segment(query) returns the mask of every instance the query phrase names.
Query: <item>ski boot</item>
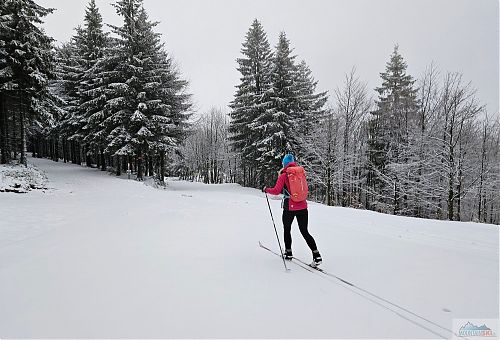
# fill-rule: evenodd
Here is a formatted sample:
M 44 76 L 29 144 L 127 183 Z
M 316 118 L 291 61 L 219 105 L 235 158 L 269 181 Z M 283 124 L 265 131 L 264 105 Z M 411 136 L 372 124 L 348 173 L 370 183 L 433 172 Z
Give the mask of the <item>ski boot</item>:
M 319 266 L 322 262 L 322 258 L 318 250 L 314 250 L 316 251 L 313 251 L 313 262 L 311 263 L 311 267 L 315 267 Z
M 285 249 L 285 250 L 283 254 L 284 259 L 287 260 L 291 260 L 293 259 L 292 250 L 290 249 Z

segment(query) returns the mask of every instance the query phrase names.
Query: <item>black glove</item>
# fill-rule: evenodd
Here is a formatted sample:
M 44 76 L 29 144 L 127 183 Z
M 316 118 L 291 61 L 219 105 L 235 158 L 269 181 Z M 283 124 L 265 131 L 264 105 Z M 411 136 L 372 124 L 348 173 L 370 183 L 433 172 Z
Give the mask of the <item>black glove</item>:
M 262 189 L 262 193 L 263 191 L 265 193 L 267 188 L 265 185 Z

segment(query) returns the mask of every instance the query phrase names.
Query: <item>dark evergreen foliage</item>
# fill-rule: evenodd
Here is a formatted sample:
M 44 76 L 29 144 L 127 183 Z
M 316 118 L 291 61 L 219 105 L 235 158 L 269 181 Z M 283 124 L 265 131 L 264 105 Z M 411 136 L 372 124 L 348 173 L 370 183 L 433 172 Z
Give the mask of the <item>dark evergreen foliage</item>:
M 257 163 L 260 154 L 255 143 L 263 138 L 263 132 L 256 123 L 256 119 L 272 107 L 271 95 L 272 87 L 273 55 L 265 32 L 259 20 L 255 20 L 247 33 L 241 51 L 243 56 L 237 59 L 238 65 L 238 70 L 241 74 L 240 83 L 237 87 L 235 97 L 231 104 L 232 110 L 230 115 L 232 119 L 229 129 L 233 146 L 239 153 L 244 170 L 243 181 L 246 185 L 258 186 L 263 181 L 260 177 L 262 164 Z
M 244 169 L 242 184 L 257 187 L 269 182 L 274 178 L 276 170 L 281 166 L 281 159 L 285 153 L 291 152 L 305 157 L 306 153 L 302 146 L 303 138 L 324 113 L 324 106 L 327 100 L 326 92 L 316 93 L 316 82 L 305 62 L 296 64 L 292 49 L 285 33 L 281 32 L 275 51 L 271 51 L 262 25 L 255 19 L 247 34 L 242 51 L 243 57 L 238 59 L 238 70 L 241 74 L 240 83 L 231 106 L 232 110 L 231 115 L 230 130 L 234 150 L 240 155 Z
M 417 120 L 418 104 L 416 95 L 417 91 L 414 87 L 415 81 L 412 76 L 406 73 L 407 65 L 400 54 L 396 45 L 384 72 L 381 73 L 382 85 L 376 89 L 379 95 L 376 110 L 371 113 L 372 117 L 369 122 L 369 133 L 368 146 L 369 158 L 368 171 L 369 185 L 383 197 L 374 203 L 391 206 L 396 214 L 401 208 L 401 193 L 404 189 L 404 174 L 410 159 L 409 151 L 410 131 L 416 126 Z M 379 206 L 374 208 L 386 209 L 386 207 Z
M 53 99 L 48 90 L 48 82 L 54 77 L 53 68 L 53 60 L 52 41 L 39 26 L 42 22 L 42 18 L 54 10 L 37 5 L 33 0 L 4 0 L 0 7 L 0 112 L 1 134 L 0 134 L 2 153 L 1 160 L 3 164 L 12 158 L 16 159 L 18 151 L 20 155 L 20 162 L 26 165 L 26 142 L 29 123 L 49 123 L 52 118 Z

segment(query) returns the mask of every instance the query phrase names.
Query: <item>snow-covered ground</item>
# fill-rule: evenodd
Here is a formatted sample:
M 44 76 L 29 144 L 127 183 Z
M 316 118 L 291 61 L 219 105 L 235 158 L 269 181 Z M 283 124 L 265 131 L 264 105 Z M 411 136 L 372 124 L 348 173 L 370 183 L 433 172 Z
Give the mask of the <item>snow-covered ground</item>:
M 0 193 L 0 338 L 18 337 L 125 338 L 386 338 L 450 338 L 453 319 L 478 318 L 498 319 L 498 226 L 470 223 L 459 223 L 390 216 L 366 211 L 310 204 L 310 231 L 315 237 L 324 259 L 322 268 L 356 285 L 349 286 L 334 278 L 311 273 L 289 262 L 290 272 L 285 272 L 281 259 L 258 247 L 259 240 L 277 251 L 277 244 L 265 197 L 259 191 L 234 185 L 208 185 L 171 180 L 165 190 L 156 189 L 135 181 L 122 179 L 97 170 L 40 159 L 29 159 L 47 174 L 49 190 L 24 194 Z M 294 222 L 293 249 L 296 256 L 308 261 L 311 255 Z M 281 239 L 280 199 L 271 199 L 271 204 Z

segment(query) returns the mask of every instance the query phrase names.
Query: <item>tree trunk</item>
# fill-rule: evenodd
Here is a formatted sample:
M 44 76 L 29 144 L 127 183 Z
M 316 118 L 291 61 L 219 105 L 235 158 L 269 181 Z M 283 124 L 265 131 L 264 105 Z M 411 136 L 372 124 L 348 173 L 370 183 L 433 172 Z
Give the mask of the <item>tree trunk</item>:
M 36 148 L 36 157 L 38 158 L 42 158 L 43 150 L 43 142 L 41 136 L 37 136 L 36 139 L 36 144 L 35 142 Z
M 453 195 L 454 197 L 453 182 L 454 184 L 453 177 L 453 176 L 450 172 L 449 176 L 449 180 L 448 197 L 447 203 L 448 205 L 448 218 L 451 222 L 453 220 L 454 208 L 454 200 Z
M 163 183 L 164 183 L 165 177 L 165 153 L 164 151 L 160 151 L 160 182 Z
M 86 166 L 90 168 L 92 165 L 91 152 L 90 154 L 88 145 L 85 145 L 83 149 L 84 151 L 85 160 Z
M 393 213 L 394 215 L 398 215 L 400 211 L 400 183 L 398 178 L 397 177 L 394 181 L 394 200 Z
M 82 144 L 81 146 L 80 142 L 75 142 L 75 156 L 76 164 L 81 165 L 82 165 Z
M 460 177 L 461 175 L 462 177 L 462 172 L 460 169 L 459 172 L 459 178 L 457 186 L 457 209 L 455 221 L 461 221 L 461 204 L 462 186 L 462 180 Z
M 342 164 L 342 206 L 345 207 L 348 205 L 347 180 L 346 170 L 347 166 L 347 157 L 349 146 L 349 142 L 348 144 L 349 138 L 350 126 L 349 122 L 348 113 L 346 113 L 345 120 L 343 151 Z M 349 100 L 347 106 L 349 109 Z
M 65 138 L 63 138 L 62 141 L 62 150 L 63 162 L 66 163 L 67 163 L 67 149 L 66 151 L 67 142 Z
M 48 139 L 49 149 L 49 159 L 53 160 L 53 139 L 49 137 Z
M 327 179 L 326 192 L 326 202 L 328 206 L 331 206 L 332 204 L 332 193 L 331 174 L 331 169 L 329 164 L 327 164 L 327 170 L 326 175 Z
M 36 157 L 37 145 L 37 138 L 33 136 L 32 139 L 32 151 L 31 149 L 32 157 L 34 158 Z
M 129 169 L 129 165 L 130 159 L 129 161 L 129 156 L 119 156 L 121 159 L 122 167 L 122 171 L 125 172 Z
M 483 209 L 484 209 L 482 204 L 483 200 L 483 186 L 485 170 L 486 154 L 486 147 L 487 131 L 487 127 L 486 123 L 484 124 L 482 140 L 481 155 L 480 181 L 479 185 L 478 194 L 479 198 L 478 203 L 478 220 L 481 222 L 486 222 L 486 219 L 483 213 Z
M 101 167 L 101 171 L 106 171 L 106 165 L 104 149 L 101 146 L 100 151 L 100 159 Z
M 114 156 L 116 157 L 116 165 L 115 163 L 116 169 L 116 176 L 121 176 L 121 156 L 119 155 Z
M 6 136 L 7 129 L 7 125 L 6 112 L 5 108 L 6 106 L 4 101 L 7 97 L 3 95 L 3 92 L 0 92 L 0 145 L 1 155 L 0 164 L 6 164 L 7 162 L 7 151 L 8 153 L 7 146 L 7 134 Z
M 96 165 L 99 170 L 101 167 L 101 158 L 99 153 L 99 149 L 97 147 L 95 148 L 94 149 L 94 157 L 96 161 Z
M 12 133 L 11 145 L 12 151 L 12 159 L 16 160 L 17 159 L 17 155 L 18 149 L 17 151 L 18 146 L 17 137 L 17 118 L 16 120 L 18 113 L 20 116 L 21 112 L 21 106 L 20 104 L 21 96 L 19 96 L 19 101 L 17 107 L 18 108 L 17 112 L 13 112 L 12 117 L 12 129 L 11 127 Z M 13 108 L 14 107 L 15 103 L 12 103 Z
M 143 155 L 142 150 L 140 147 L 139 150 L 137 158 L 137 180 L 142 181 L 143 179 Z
M 76 142 L 72 140 L 71 143 L 71 156 L 72 162 L 73 164 L 77 164 L 76 146 Z
M 454 216 L 454 160 L 453 139 L 453 135 L 451 131 L 449 154 L 448 165 L 449 166 L 448 183 L 448 198 L 447 202 L 448 206 L 448 218 L 451 222 L 452 221 Z
M 23 165 L 27 166 L 26 149 L 26 141 L 25 120 L 25 114 L 23 106 L 22 97 L 22 95 L 20 95 L 20 110 L 21 114 L 20 118 L 21 132 L 21 156 L 20 161 Z
M 149 161 L 149 175 L 150 177 L 154 176 L 154 167 L 153 156 L 151 155 L 148 157 Z
M 4 127 L 5 145 L 5 149 L 6 163 L 10 162 L 11 158 L 12 144 L 10 136 L 9 121 L 8 117 L 11 110 L 8 110 L 9 105 L 9 96 L 5 95 L 4 106 Z
M 59 160 L 59 138 L 57 135 L 54 142 L 55 142 L 55 159 L 54 159 L 57 163 Z

